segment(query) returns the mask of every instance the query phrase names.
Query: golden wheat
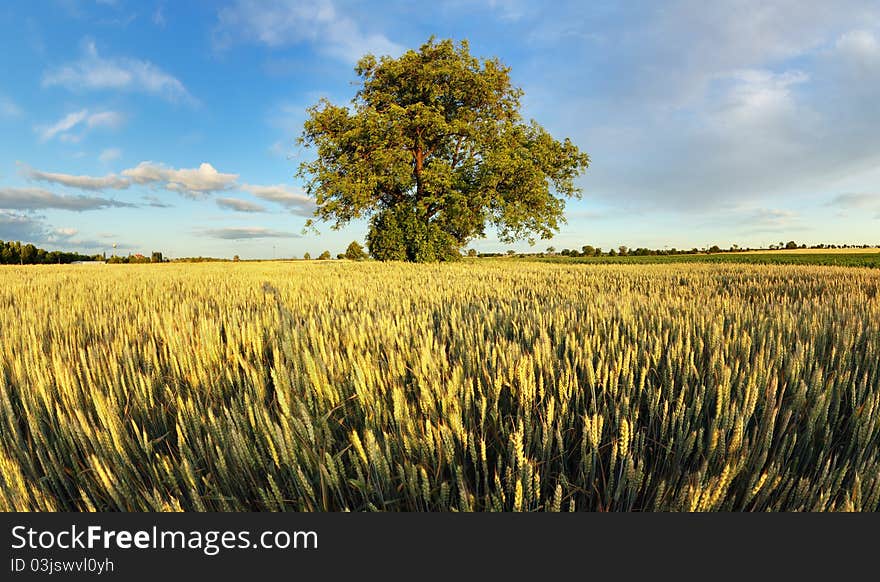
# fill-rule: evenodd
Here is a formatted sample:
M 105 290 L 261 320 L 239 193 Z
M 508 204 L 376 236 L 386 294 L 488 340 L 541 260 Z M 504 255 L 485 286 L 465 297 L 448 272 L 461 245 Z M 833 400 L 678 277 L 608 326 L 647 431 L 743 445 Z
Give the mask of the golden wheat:
M 880 510 L 880 272 L 831 267 L 720 265 L 560 265 L 482 261 L 469 264 L 420 265 L 330 262 L 170 265 L 5 267 L 0 274 L 0 507 L 6 510 L 811 510 Z

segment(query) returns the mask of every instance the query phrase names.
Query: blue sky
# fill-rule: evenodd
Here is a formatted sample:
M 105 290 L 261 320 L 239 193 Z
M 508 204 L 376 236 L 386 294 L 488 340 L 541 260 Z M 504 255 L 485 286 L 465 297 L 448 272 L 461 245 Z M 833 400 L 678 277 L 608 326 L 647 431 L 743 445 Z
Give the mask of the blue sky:
M 365 52 L 397 55 L 430 37 L 468 39 L 476 56 L 497 56 L 512 68 L 513 81 L 525 90 L 523 115 L 537 120 L 558 138 L 569 137 L 593 158 L 582 180 L 583 199 L 567 203 L 567 222 L 553 241 L 539 241 L 535 248 L 595 246 L 703 247 L 712 244 L 754 246 L 793 239 L 809 243 L 880 243 L 880 5 L 876 1 L 558 2 L 347 2 L 342 0 L 193 2 L 113 0 L 5 1 L 0 8 L 0 230 L 0 239 L 30 241 L 47 248 L 132 252 L 267 258 L 342 251 L 352 239 L 363 240 L 367 227 L 362 221 L 337 232 L 320 225 L 320 235 L 301 233 L 312 206 L 293 173 L 307 154 L 295 144 L 307 107 L 323 96 L 342 104 L 354 96 L 354 62 Z M 529 249 L 528 244 L 502 245 L 490 235 L 471 244 L 479 250 Z

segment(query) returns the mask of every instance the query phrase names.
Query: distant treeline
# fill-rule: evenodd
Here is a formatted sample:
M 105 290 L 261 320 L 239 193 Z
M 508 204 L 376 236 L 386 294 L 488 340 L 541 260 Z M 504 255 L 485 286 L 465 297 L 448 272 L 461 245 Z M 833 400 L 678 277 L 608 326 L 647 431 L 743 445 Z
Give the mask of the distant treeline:
M 731 253 L 750 251 L 773 250 L 818 249 L 865 249 L 880 245 L 821 244 L 809 246 L 805 244 L 799 244 L 794 241 L 790 241 L 786 243 L 772 244 L 767 248 L 759 248 L 755 249 L 734 245 L 729 248 L 722 248 L 717 245 L 702 248 L 682 249 L 671 248 L 657 249 L 642 248 L 630 249 L 626 246 L 621 246 L 616 249 L 605 251 L 600 247 L 585 245 L 580 250 L 567 248 L 557 252 L 554 247 L 548 247 L 546 252 L 526 253 L 518 253 L 512 249 L 504 253 L 478 253 L 472 249 L 466 253 L 471 257 L 530 256 L 602 257 L 629 256 L 654 256 L 704 254 Z
M 23 244 L 17 241 L 11 241 L 5 242 L 0 239 L 0 264 L 65 264 L 77 261 L 105 260 L 101 255 L 85 255 L 73 252 L 55 251 L 48 251 L 31 244 Z
M 170 261 L 175 262 L 200 263 L 203 262 L 228 262 L 231 260 L 226 258 L 206 257 L 187 257 L 175 258 Z

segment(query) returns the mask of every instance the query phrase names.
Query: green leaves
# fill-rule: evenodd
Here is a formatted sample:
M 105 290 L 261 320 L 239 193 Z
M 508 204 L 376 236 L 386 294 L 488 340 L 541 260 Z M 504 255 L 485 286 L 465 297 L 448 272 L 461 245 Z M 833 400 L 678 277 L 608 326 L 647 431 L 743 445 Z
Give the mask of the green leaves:
M 316 216 L 339 228 L 353 219 L 373 216 L 371 238 L 385 259 L 435 260 L 458 255 L 458 249 L 475 237 L 483 236 L 487 223 L 495 227 L 505 242 L 534 234 L 549 239 L 563 219 L 564 198 L 579 195 L 574 179 L 588 167 L 589 158 L 567 139 L 559 142 L 534 121 L 524 124 L 519 114 L 521 90 L 511 85 L 509 69 L 497 59 L 480 60 L 470 55 L 466 40 L 456 46 L 450 39 L 436 42 L 432 38 L 417 51 L 410 50 L 399 58 L 364 56 L 355 69 L 362 83 L 349 109 L 323 100 L 311 109 L 299 142 L 316 150 L 316 159 L 302 164 L 297 175 L 306 179 L 306 191 L 317 199 Z

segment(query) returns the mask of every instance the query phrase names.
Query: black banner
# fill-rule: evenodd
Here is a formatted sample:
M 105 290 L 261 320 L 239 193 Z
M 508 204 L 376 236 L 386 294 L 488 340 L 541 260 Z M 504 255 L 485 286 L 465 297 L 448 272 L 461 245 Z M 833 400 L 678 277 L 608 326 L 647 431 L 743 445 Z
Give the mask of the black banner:
M 585 579 L 601 575 L 624 579 L 664 576 L 689 579 L 733 575 L 759 579 L 778 574 L 788 579 L 799 575 L 841 577 L 850 574 L 874 573 L 878 514 L 846 515 L 814 514 L 417 514 L 321 514 L 267 513 L 139 514 L 1 513 L 4 553 L 2 580 L 162 580 L 197 579 L 212 580 L 335 579 L 367 575 L 387 580 L 446 579 L 543 579 L 564 575 Z

